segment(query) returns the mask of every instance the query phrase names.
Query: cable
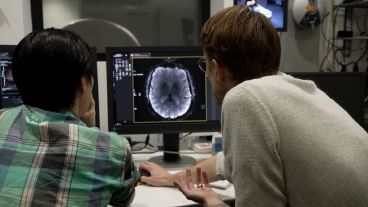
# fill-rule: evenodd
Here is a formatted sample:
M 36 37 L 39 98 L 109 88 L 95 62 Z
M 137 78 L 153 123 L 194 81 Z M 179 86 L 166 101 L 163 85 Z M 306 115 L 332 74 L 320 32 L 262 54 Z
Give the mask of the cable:
M 321 30 L 323 38 L 328 44 L 327 45 L 327 52 L 323 59 L 322 60 L 320 64 L 319 71 L 323 71 L 322 66 L 323 68 L 324 63 L 327 59 L 329 55 L 333 48 L 332 45 L 333 47 L 333 42 L 332 40 L 328 40 L 328 39 L 325 32 L 324 27 L 325 21 L 326 23 L 325 19 L 330 15 L 330 12 L 329 12 L 325 15 L 324 20 L 322 24 Z M 330 69 L 325 69 L 328 70 Z
M 158 152 L 162 152 L 172 154 L 197 154 L 196 152 L 189 150 L 191 151 L 178 151 L 180 152 L 174 151 L 160 150 L 156 151 Z
M 149 143 L 150 139 L 150 135 L 148 133 L 145 140 L 145 145 L 146 147 Z
M 357 63 L 355 63 L 353 69 L 354 72 L 359 72 L 359 68 Z
M 365 51 L 363 53 L 358 59 L 355 63 L 359 63 L 367 53 L 368 51 L 368 47 L 366 47 Z
M 141 141 L 137 142 L 131 141 L 131 146 L 132 152 L 135 152 L 140 151 L 146 149 L 152 150 L 156 148 L 151 144 L 149 143 L 150 139 L 150 135 L 148 133 L 145 139 L 145 141 Z
M 345 71 L 343 71 L 343 68 L 342 71 L 343 72 L 347 71 L 346 70 L 346 66 L 348 66 L 354 64 L 358 64 L 363 58 L 367 53 L 368 51 L 368 46 L 365 50 L 357 60 L 348 62 L 349 63 L 339 62 L 339 61 L 337 57 L 336 58 L 336 53 L 339 51 L 335 51 L 334 56 L 336 61 L 340 66 L 345 67 Z
M 333 41 L 333 57 L 336 63 L 341 66 L 341 72 L 347 71 L 346 70 L 348 65 L 354 65 L 353 67 L 353 71 L 359 71 L 358 63 L 363 59 L 366 55 L 368 51 L 368 45 L 365 46 L 365 50 L 363 46 L 362 48 L 362 43 L 368 40 L 361 40 L 359 44 L 359 48 L 354 49 L 350 49 L 350 51 L 362 50 L 362 54 L 355 60 L 346 61 L 345 58 L 346 58 L 342 53 L 342 57 L 340 58 L 337 57 L 339 52 L 343 52 L 343 48 L 339 48 L 335 43 L 335 41 Z M 360 35 L 364 35 L 367 34 L 367 30 L 368 26 L 367 24 L 368 18 L 368 11 L 366 11 L 364 15 L 354 16 L 349 20 L 354 22 L 357 28 L 360 32 Z M 340 10 L 336 10 L 333 21 L 334 35 L 335 37 L 335 29 L 337 26 L 337 17 Z M 331 50 L 332 49 L 328 48 L 326 56 L 323 59 L 320 66 L 320 71 L 323 71 L 323 66 Z M 361 27 L 357 20 L 359 18 L 364 18 L 364 28 L 361 28 Z M 346 25 L 347 21 L 346 17 L 344 22 Z M 325 31 L 322 31 L 322 35 L 326 36 L 323 32 Z M 346 10 L 345 12 L 345 17 L 346 15 Z
M 323 67 L 331 51 L 333 51 L 333 57 L 337 56 L 334 54 L 341 48 L 339 48 L 335 45 L 335 41 L 334 39 L 337 22 L 337 18 L 339 15 L 339 11 L 345 11 L 340 9 L 342 8 L 337 8 L 334 14 L 333 19 L 333 27 L 332 36 L 333 36 L 331 40 L 328 39 L 324 29 L 324 25 L 325 21 L 323 22 L 322 27 L 321 29 L 324 40 L 327 41 L 327 52 L 325 56 L 323 58 L 320 64 L 319 71 L 332 71 L 331 69 L 327 68 L 324 70 Z M 326 17 L 330 15 L 329 11 L 325 16 Z M 346 13 L 344 12 L 342 15 L 343 15 Z M 338 64 L 340 63 L 337 60 Z M 338 50 L 333 50 L 336 49 Z
M 148 133 L 144 141 L 141 141 L 137 142 L 131 141 L 131 145 L 132 153 L 139 154 L 156 153 L 154 152 L 162 151 L 156 148 L 151 144 L 149 143 L 150 139 L 150 135 Z M 188 136 L 194 132 L 190 132 L 185 135 L 179 138 L 179 140 L 180 140 Z M 143 150 L 150 150 L 148 151 L 141 151 Z M 169 152 L 170 154 L 170 151 L 164 151 L 165 152 Z
M 180 140 L 188 136 L 194 132 L 190 132 L 185 135 L 179 138 L 179 140 Z

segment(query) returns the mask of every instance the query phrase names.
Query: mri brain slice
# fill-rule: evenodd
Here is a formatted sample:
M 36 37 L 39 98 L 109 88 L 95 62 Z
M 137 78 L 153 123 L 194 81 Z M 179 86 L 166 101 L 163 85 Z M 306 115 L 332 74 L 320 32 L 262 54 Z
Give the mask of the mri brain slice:
M 149 87 L 147 87 L 148 101 L 152 107 L 155 113 L 163 118 L 168 119 L 175 119 L 182 116 L 186 114 L 190 108 L 194 95 L 192 91 L 193 87 L 191 78 L 186 70 L 182 68 L 178 67 L 165 67 L 159 66 L 154 69 L 151 73 L 149 78 L 147 79 Z

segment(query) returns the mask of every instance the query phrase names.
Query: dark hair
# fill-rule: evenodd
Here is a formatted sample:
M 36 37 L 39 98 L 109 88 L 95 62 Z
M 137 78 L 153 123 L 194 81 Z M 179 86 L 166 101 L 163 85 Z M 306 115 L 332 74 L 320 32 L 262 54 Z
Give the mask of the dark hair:
M 70 31 L 52 28 L 32 32 L 22 39 L 16 47 L 13 56 L 13 66 L 12 71 L 14 80 L 24 103 L 28 105 L 33 106 L 52 111 L 65 110 L 71 109 L 74 105 L 78 88 L 81 86 L 81 79 L 83 76 L 92 81 L 92 74 L 93 60 L 91 51 L 87 43 L 74 33 Z
M 249 7 L 245 6 L 232 6 L 221 11 L 209 19 L 202 28 L 201 35 L 201 41 L 204 51 L 210 59 L 216 59 L 219 64 L 228 68 L 234 80 L 240 82 L 247 80 L 277 73 L 280 62 L 281 51 L 280 40 L 276 30 L 268 19 L 263 15 L 254 11 Z

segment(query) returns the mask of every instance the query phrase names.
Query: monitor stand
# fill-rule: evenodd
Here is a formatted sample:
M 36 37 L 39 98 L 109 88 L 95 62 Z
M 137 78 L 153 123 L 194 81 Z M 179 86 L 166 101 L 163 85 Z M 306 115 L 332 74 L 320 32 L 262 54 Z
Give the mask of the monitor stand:
M 188 156 L 180 155 L 179 152 L 180 147 L 179 146 L 179 134 L 177 133 L 170 133 L 168 134 L 163 134 L 163 156 L 159 156 L 150 158 L 151 159 L 147 160 L 155 163 L 166 169 L 173 170 L 182 170 L 189 167 L 193 166 L 196 164 L 196 160 L 193 158 Z

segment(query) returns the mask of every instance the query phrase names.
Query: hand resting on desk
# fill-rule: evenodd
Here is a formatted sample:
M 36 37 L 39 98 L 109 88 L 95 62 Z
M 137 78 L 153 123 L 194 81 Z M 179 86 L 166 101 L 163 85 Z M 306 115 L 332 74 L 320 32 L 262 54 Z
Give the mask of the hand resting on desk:
M 185 176 L 185 171 L 178 172 L 174 174 L 170 174 L 167 170 L 156 164 L 151 162 L 147 161 L 140 163 L 139 169 L 147 171 L 150 173 L 150 177 L 144 176 L 141 177 L 141 182 L 145 183 L 145 184 L 153 186 L 170 187 L 174 186 L 173 182 L 181 177 Z M 208 178 L 209 182 L 218 181 L 218 177 L 216 174 L 216 162 L 217 156 L 213 156 L 209 158 L 200 162 L 197 162 L 196 165 L 191 167 L 192 178 L 192 182 L 195 183 L 197 182 L 197 177 L 196 168 L 200 168 L 206 171 Z
M 175 177 L 166 170 L 160 166 L 154 163 L 145 161 L 147 162 L 142 162 L 139 166 L 139 171 L 144 171 L 148 172 L 150 176 L 146 176 L 142 175 L 140 179 L 141 182 L 148 185 L 155 186 L 166 186 L 173 187 L 174 185 L 173 181 Z
M 213 191 L 209 186 L 208 182 L 207 173 L 206 178 L 202 178 L 204 177 L 201 172 L 201 168 L 197 166 L 193 166 L 193 170 L 188 170 L 179 172 L 172 174 L 160 166 L 156 164 L 151 162 L 146 161 L 140 163 L 139 168 L 140 171 L 144 171 L 149 172 L 150 176 L 142 176 L 140 180 L 142 184 L 159 187 L 174 187 L 175 186 L 179 188 L 188 199 L 195 201 L 203 202 L 194 198 L 193 200 L 191 196 L 196 196 L 199 192 L 201 196 L 202 191 L 198 191 L 195 189 L 187 187 L 180 187 L 183 181 L 185 180 L 185 182 L 206 184 L 206 190 L 212 190 L 208 193 L 211 195 L 209 201 L 207 203 L 211 202 L 213 205 L 213 202 L 220 204 L 219 207 L 224 206 L 228 206 L 221 202 L 220 203 L 221 199 L 226 200 L 229 198 L 233 199 L 233 196 L 229 197 L 229 196 L 220 195 Z M 187 171 L 191 171 L 191 174 L 188 179 Z M 224 190 L 224 186 L 220 188 Z M 205 195 L 209 194 L 205 191 Z M 227 187 L 231 186 L 228 183 Z M 221 194 L 224 192 L 217 192 Z M 159 188 L 157 189 L 163 189 Z
M 160 187 L 174 187 L 174 181 L 176 181 L 184 177 L 185 179 L 186 175 L 186 171 L 183 171 L 172 174 L 165 169 L 158 165 L 152 162 L 146 161 L 141 163 L 140 162 L 139 168 L 138 166 L 140 172 L 144 172 L 145 175 L 142 174 L 142 178 L 141 176 L 140 181 L 141 182 L 148 185 Z M 201 177 L 200 170 L 198 174 L 198 168 L 201 168 L 199 167 L 193 167 L 193 174 L 195 170 L 196 172 L 192 178 L 192 182 L 195 183 L 200 183 L 201 179 Z
M 172 187 L 174 186 L 173 181 L 178 179 L 179 178 L 175 178 L 175 175 L 167 171 L 160 166 L 154 163 L 150 162 L 142 162 L 139 167 L 139 171 L 140 171 L 142 176 L 140 182 L 142 184 L 151 185 L 149 186 L 166 187 Z M 226 180 L 221 180 L 217 181 L 214 181 L 210 183 L 210 187 L 224 190 L 231 186 L 231 184 Z M 185 176 L 184 171 L 183 171 L 181 175 L 176 177 L 180 177 Z M 195 180 L 194 178 L 195 182 L 197 182 L 196 178 Z M 176 173 L 179 174 L 181 173 Z
M 149 177 L 150 176 L 150 172 L 146 170 L 140 169 L 139 170 L 139 174 L 140 172 L 141 176 Z
M 212 189 L 209 185 L 207 175 L 205 171 L 201 171 L 201 168 L 197 168 L 197 183 L 199 183 L 195 186 L 192 182 L 191 170 L 189 169 L 186 170 L 186 176 L 174 181 L 174 183 L 185 196 L 186 198 L 199 203 L 205 206 L 206 207 L 216 206 L 217 207 L 228 207 L 228 205 L 223 202 L 219 194 L 218 194 L 214 191 Z

